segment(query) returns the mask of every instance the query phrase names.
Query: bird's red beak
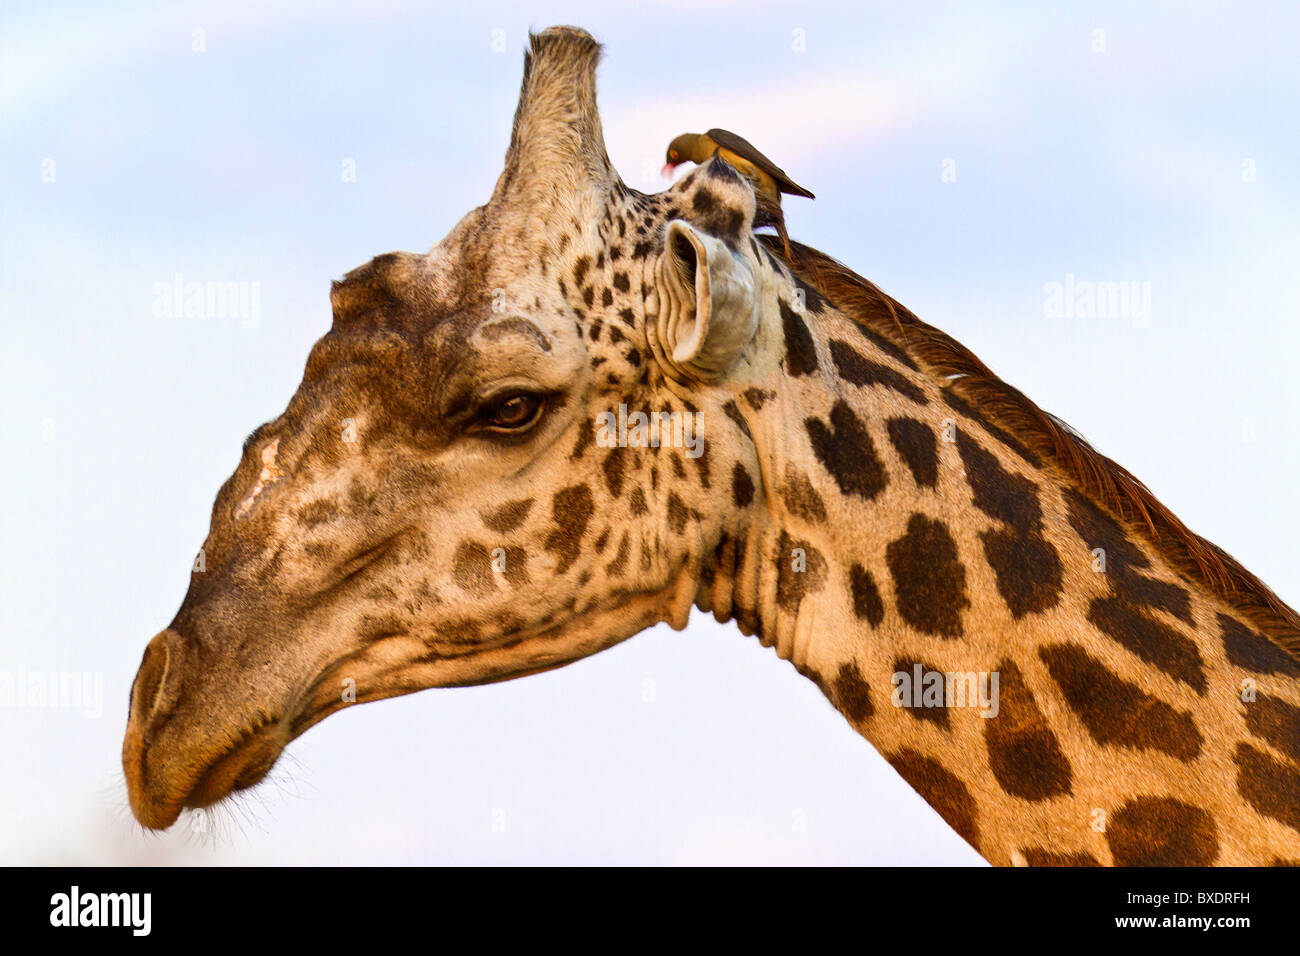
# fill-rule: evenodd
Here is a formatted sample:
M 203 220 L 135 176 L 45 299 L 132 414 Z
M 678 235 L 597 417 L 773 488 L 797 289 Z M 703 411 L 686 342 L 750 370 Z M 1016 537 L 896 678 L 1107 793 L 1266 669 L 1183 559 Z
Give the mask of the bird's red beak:
M 676 167 L 681 164 L 668 162 L 662 167 L 661 174 L 665 177 L 671 176 Z

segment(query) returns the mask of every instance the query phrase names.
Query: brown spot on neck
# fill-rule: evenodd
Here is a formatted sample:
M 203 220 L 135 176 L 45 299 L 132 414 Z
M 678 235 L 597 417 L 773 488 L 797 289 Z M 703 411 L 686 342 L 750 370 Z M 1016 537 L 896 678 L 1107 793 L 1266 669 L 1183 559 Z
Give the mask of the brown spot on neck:
M 1018 667 L 1007 659 L 998 664 L 999 685 L 998 690 L 999 709 L 996 716 L 985 720 L 984 735 L 993 776 L 1007 793 L 1029 801 L 1040 801 L 1071 792 L 1073 774 L 1070 764 L 1061 749 L 1056 736 L 1047 723 Z
M 1111 815 L 1107 823 L 1106 836 L 1116 866 L 1206 866 L 1212 864 L 1219 856 L 1217 829 L 1210 815 L 1202 809 L 1172 798 L 1143 796 L 1133 798 Z

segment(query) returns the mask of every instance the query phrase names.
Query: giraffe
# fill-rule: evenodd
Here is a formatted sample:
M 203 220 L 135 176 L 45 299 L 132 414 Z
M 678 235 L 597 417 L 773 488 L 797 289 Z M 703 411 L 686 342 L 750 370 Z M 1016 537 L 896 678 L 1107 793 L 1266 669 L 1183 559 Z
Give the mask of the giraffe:
M 966 349 L 825 254 L 754 232 L 753 189 L 718 157 L 656 195 L 627 188 L 607 159 L 596 102 L 597 41 L 571 26 L 532 34 L 505 167 L 487 204 L 471 210 L 428 254 L 381 254 L 332 285 L 333 317 L 284 413 L 253 431 L 213 506 L 209 532 L 179 612 L 148 644 L 132 688 L 122 756 L 131 809 L 144 827 L 168 828 L 185 807 L 207 807 L 262 780 L 290 740 L 341 708 L 423 689 L 507 680 L 561 666 L 612 646 L 661 621 L 683 629 L 694 607 L 736 624 L 806 676 L 955 831 L 997 865 L 1258 864 L 1300 861 L 1300 617 L 1235 560 L 1185 527 L 1134 478 L 995 375 Z

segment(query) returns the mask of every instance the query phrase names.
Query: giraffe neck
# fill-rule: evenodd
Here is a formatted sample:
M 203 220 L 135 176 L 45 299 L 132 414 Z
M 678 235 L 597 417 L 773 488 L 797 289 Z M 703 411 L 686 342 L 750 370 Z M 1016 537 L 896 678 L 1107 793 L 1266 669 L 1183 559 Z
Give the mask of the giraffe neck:
M 779 375 L 762 384 L 738 388 L 727 414 L 742 413 L 759 455 L 760 481 L 751 494 L 766 505 L 726 533 L 703 565 L 697 605 L 753 634 L 806 675 L 956 831 L 993 863 L 1259 864 L 1300 857 L 1300 667 L 1217 598 L 1177 575 L 1165 560 L 1027 448 L 891 347 L 827 306 L 820 314 L 786 315 L 786 352 Z

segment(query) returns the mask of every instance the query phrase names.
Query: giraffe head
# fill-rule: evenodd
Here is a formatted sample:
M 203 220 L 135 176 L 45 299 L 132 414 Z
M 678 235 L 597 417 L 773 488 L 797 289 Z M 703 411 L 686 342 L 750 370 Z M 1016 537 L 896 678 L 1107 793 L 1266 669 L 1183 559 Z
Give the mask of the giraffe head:
M 282 415 L 252 432 L 235 472 L 216 496 L 209 530 L 180 611 L 148 647 L 133 686 L 122 757 L 133 813 L 147 827 L 169 827 L 184 806 L 205 807 L 262 779 L 290 739 L 345 706 L 433 687 L 498 681 L 559 666 L 610 646 L 661 620 L 682 627 L 701 587 L 759 572 L 741 568 L 746 530 L 763 497 L 753 441 L 735 398 L 772 374 L 785 353 L 779 314 L 792 282 L 753 237 L 754 199 L 750 186 L 720 159 L 700 167 L 665 192 L 649 197 L 626 188 L 607 160 L 595 99 L 596 43 L 582 31 L 557 27 L 532 38 L 506 166 L 488 203 L 472 211 L 428 254 L 392 253 L 375 258 L 333 285 L 333 324 L 308 357 L 303 381 Z

